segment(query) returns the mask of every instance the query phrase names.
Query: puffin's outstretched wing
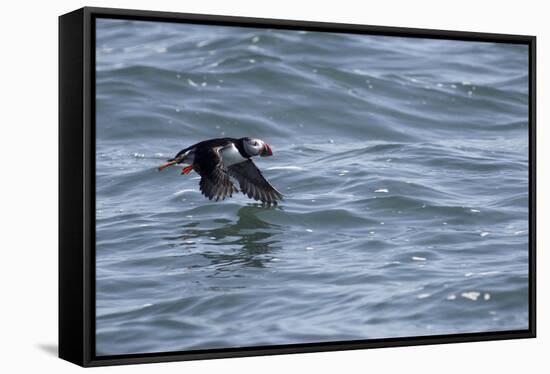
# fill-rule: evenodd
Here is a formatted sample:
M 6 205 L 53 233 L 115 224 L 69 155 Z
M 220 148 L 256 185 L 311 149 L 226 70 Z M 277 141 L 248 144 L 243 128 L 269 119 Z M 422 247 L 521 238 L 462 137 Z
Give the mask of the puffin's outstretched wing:
M 241 191 L 249 197 L 269 204 L 277 204 L 277 200 L 283 200 L 283 195 L 272 186 L 264 177 L 261 172 L 256 166 L 252 160 L 248 159 L 248 160 L 228 167 L 229 173 L 239 181 Z
M 227 197 L 231 197 L 233 193 L 238 191 L 229 178 L 228 171 L 224 166 L 219 151 L 219 147 L 215 148 L 205 147 L 196 147 L 193 165 L 193 169 L 201 176 L 200 184 L 199 182 L 201 192 L 211 200 L 214 199 L 217 201 Z

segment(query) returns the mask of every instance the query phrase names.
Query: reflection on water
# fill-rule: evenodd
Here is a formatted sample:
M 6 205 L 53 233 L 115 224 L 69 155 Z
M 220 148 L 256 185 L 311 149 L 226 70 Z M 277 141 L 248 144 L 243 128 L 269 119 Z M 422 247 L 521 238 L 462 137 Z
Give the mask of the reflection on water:
M 268 209 L 275 209 L 284 210 L 280 207 L 266 207 L 259 204 L 250 204 L 239 209 L 237 213 L 238 218 L 236 222 L 220 219 L 214 219 L 218 223 L 223 223 L 223 226 L 217 228 L 203 229 L 198 228 L 200 222 L 191 222 L 183 225 L 182 235 L 172 239 L 178 241 L 179 246 L 187 247 L 194 244 L 199 240 L 210 246 L 222 247 L 212 251 L 205 247 L 200 251 L 201 255 L 210 260 L 213 265 L 217 265 L 220 272 L 232 269 L 234 265 L 238 265 L 254 267 L 263 267 L 265 263 L 270 261 L 275 257 L 270 253 L 282 248 L 282 243 L 276 237 L 283 232 L 283 228 L 279 225 L 266 222 L 258 217 L 258 213 Z

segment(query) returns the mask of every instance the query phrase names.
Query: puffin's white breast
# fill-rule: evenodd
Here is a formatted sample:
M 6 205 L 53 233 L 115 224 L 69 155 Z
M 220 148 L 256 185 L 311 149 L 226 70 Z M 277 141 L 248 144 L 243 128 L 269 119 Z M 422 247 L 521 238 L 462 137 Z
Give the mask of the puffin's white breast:
M 242 156 L 234 144 L 232 144 L 225 147 L 219 149 L 219 152 L 222 158 L 223 164 L 227 167 L 235 164 L 240 163 L 246 160 L 246 158 L 242 157 Z

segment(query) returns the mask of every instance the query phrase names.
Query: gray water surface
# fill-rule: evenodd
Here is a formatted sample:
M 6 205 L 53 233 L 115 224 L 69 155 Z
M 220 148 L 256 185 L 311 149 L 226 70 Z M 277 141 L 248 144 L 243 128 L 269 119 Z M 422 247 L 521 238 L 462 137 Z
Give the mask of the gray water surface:
M 518 45 L 195 25 L 99 19 L 97 23 L 97 142 L 96 250 L 97 354 L 103 355 L 511 330 L 528 328 L 528 46 Z M 256 136 L 272 145 L 274 156 L 254 160 L 263 173 L 287 198 L 276 207 L 263 207 L 241 194 L 218 204 L 203 198 L 198 189 L 198 174 L 182 175 L 177 167 L 159 173 L 156 168 L 181 149 L 204 139 L 223 137 Z

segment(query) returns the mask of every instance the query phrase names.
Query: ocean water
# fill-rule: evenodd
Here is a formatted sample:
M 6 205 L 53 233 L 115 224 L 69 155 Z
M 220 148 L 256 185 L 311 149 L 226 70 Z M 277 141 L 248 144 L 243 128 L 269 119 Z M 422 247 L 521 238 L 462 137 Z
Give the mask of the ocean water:
M 511 330 L 528 329 L 528 48 L 522 45 L 209 26 L 103 19 L 97 20 L 96 122 L 96 341 L 97 355 L 106 355 Z M 159 172 L 156 168 L 183 148 L 208 138 L 225 137 L 258 136 L 272 146 L 274 156 L 254 160 L 266 177 L 287 197 L 277 207 L 265 207 L 239 194 L 220 203 L 207 200 L 198 192 L 198 174 L 181 175 L 178 167 Z

